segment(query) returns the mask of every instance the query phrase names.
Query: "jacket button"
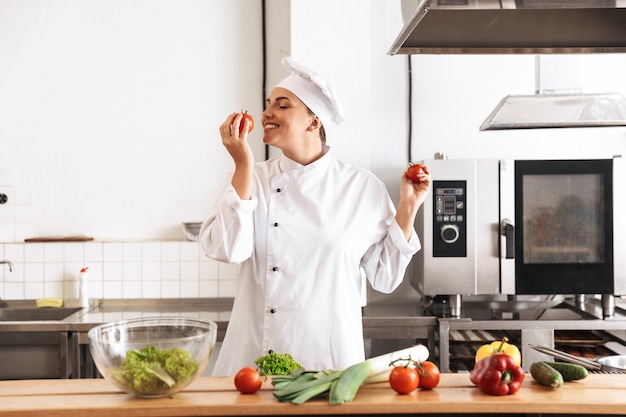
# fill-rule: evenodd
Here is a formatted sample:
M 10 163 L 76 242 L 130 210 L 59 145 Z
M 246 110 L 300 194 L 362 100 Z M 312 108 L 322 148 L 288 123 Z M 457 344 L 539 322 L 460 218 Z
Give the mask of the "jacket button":
M 278 267 L 273 267 L 272 270 L 273 271 L 275 272 L 278 271 Z
M 277 223 L 274 223 L 274 227 L 278 227 L 279 223 L 275 222 Z
M 280 193 L 282 191 L 281 188 L 277 188 L 276 191 L 276 192 Z
M 273 307 L 270 311 L 271 314 L 275 314 L 277 310 L 274 308 Z
M 269 349 L 268 352 L 268 354 L 272 354 L 275 352 L 271 349 Z

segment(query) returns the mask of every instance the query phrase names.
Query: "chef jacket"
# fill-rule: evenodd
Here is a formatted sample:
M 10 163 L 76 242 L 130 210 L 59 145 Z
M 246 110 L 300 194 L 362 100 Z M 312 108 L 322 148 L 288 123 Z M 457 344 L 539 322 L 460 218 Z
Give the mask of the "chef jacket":
M 234 304 L 225 337 L 213 371 L 213 375 L 233 375 L 244 366 L 254 366 L 255 359 L 269 352 L 288 353 L 308 370 L 343 369 L 350 365 L 364 360 L 362 313 L 364 291 L 361 270 L 375 291 L 390 293 L 402 282 L 405 270 L 412 256 L 421 246 L 414 229 L 408 242 L 395 219 L 395 209 L 384 184 L 370 172 L 339 161 L 332 156 L 328 146 L 321 158 L 305 166 L 283 156 L 255 164 L 251 200 L 241 200 L 230 183 L 201 227 L 200 242 L 207 256 L 222 262 L 240 264 Z

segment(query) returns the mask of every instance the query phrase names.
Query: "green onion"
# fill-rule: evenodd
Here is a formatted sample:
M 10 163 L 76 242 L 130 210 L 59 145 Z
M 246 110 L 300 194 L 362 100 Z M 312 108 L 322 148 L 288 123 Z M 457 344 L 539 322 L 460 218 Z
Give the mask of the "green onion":
M 314 371 L 299 369 L 290 374 L 272 377 L 272 383 L 275 389 L 274 395 L 280 402 L 291 402 L 295 404 L 301 404 L 310 399 L 329 392 L 329 404 L 341 404 L 352 400 L 363 383 L 386 381 L 394 360 L 411 358 L 415 361 L 422 362 L 428 359 L 429 353 L 428 349 L 421 344 L 412 347 L 374 357 L 353 365 L 343 370 L 334 370 Z

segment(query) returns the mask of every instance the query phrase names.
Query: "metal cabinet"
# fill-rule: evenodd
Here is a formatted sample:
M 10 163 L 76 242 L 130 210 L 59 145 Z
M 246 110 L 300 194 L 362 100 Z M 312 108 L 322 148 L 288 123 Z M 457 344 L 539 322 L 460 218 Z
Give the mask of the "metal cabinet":
M 511 332 L 519 338 L 517 342 L 521 348 L 522 360 L 522 367 L 529 369 L 532 363 L 538 361 L 552 360 L 552 358 L 533 349 L 529 345 L 542 345 L 550 347 L 555 347 L 555 332 L 563 330 L 577 330 L 600 331 L 610 336 L 612 330 L 620 332 L 626 330 L 626 320 L 538 320 L 534 321 L 518 320 L 486 320 L 476 321 L 469 319 L 451 319 L 440 319 L 438 325 L 440 368 L 442 372 L 451 372 L 451 357 L 450 353 L 451 343 L 451 333 L 455 331 L 478 331 Z M 612 340 L 623 345 L 624 341 L 616 336 Z
M 69 356 L 69 336 L 67 331 L 48 330 L 46 331 L 12 331 L 0 332 L 0 380 L 17 379 L 65 379 L 70 377 L 71 371 Z

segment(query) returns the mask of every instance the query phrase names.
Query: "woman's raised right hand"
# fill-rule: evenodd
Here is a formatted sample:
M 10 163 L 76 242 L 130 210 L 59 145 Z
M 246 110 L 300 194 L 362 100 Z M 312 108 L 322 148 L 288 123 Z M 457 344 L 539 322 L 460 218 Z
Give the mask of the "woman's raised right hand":
M 254 157 L 247 140 L 248 134 L 249 120 L 244 120 L 244 127 L 241 131 L 237 128 L 240 124 L 243 117 L 243 113 L 231 113 L 226 119 L 219 128 L 223 144 L 233 159 L 236 165 L 242 164 L 247 165 L 252 165 L 254 162 Z

